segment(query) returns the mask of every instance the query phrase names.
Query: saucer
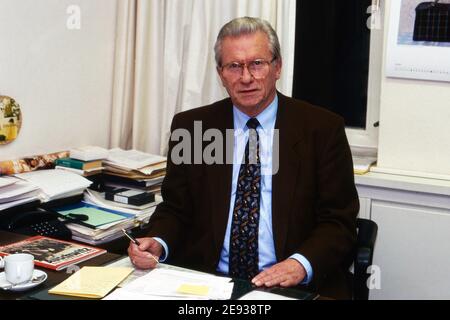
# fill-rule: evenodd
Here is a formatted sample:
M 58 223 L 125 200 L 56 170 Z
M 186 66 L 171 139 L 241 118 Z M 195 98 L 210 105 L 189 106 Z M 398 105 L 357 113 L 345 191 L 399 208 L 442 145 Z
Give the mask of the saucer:
M 33 272 L 33 278 L 38 277 L 43 277 L 40 281 L 36 282 L 29 281 L 29 282 L 24 283 L 15 285 L 11 288 L 6 288 L 11 285 L 10 284 L 6 279 L 6 277 L 5 272 L 1 272 L 0 275 L 0 288 L 4 290 L 11 291 L 24 291 L 35 287 L 47 280 L 47 274 L 43 271 L 35 269 Z

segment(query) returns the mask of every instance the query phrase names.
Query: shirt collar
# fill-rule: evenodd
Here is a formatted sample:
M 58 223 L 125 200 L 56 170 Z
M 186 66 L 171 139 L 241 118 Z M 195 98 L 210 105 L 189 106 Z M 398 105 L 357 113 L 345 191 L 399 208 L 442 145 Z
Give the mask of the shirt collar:
M 259 114 L 256 118 L 259 122 L 262 129 L 266 134 L 266 130 L 274 129 L 276 120 L 278 105 L 278 95 L 275 95 L 274 99 L 271 103 L 263 112 Z M 250 117 L 241 111 L 235 106 L 233 104 L 234 126 L 235 130 L 241 129 L 245 132 L 247 129 L 246 124 Z

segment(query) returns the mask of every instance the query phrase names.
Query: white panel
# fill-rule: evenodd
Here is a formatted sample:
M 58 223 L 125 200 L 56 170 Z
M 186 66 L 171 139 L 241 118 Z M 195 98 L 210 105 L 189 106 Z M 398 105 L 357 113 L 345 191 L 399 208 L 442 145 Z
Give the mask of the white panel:
M 366 219 L 370 219 L 371 213 L 371 199 L 365 198 L 359 198 L 360 204 L 360 209 L 358 217 Z
M 112 77 L 113 73 L 116 9 L 116 0 L 20 0 L 0 0 L 0 37 L 1 41 L 0 60 L 0 94 L 11 96 L 21 105 L 23 116 L 22 130 L 17 140 L 6 146 L 0 146 L 0 160 L 11 159 L 24 156 L 63 150 L 79 145 L 90 144 L 105 146 L 109 145 L 110 112 L 112 93 Z M 66 11 L 73 4 L 80 9 L 81 25 L 79 30 L 71 30 L 66 26 L 71 14 Z
M 424 207 L 416 207 L 379 201 L 372 201 L 372 218 L 379 226 L 375 251 L 374 264 L 381 268 L 381 290 L 371 290 L 370 299 L 450 299 L 450 278 L 449 274 L 450 258 L 450 211 L 435 209 Z
M 384 73 L 381 93 L 378 167 L 449 175 L 450 166 L 450 83 L 386 78 Z M 390 29 L 388 24 L 390 11 L 387 5 L 385 24 L 385 48 L 387 43 L 387 35 Z M 430 58 L 423 55 L 423 59 Z

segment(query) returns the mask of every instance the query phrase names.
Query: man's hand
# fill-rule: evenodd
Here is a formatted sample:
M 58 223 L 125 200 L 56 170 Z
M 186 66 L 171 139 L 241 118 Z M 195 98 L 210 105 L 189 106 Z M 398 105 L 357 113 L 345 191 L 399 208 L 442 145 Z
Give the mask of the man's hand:
M 138 240 L 141 246 L 138 246 L 131 242 L 128 248 L 128 253 L 131 261 L 137 268 L 142 269 L 151 269 L 155 268 L 157 264 L 156 260 L 152 258 L 152 254 L 157 260 L 162 254 L 164 249 L 160 243 L 152 238 L 140 238 L 136 240 Z
M 284 261 L 274 265 L 270 268 L 259 273 L 256 277 L 252 279 L 252 283 L 259 287 L 263 286 L 270 287 L 276 286 L 287 287 L 295 286 L 296 285 L 303 281 L 306 276 L 306 271 L 302 264 L 297 261 L 297 260 L 289 258 Z

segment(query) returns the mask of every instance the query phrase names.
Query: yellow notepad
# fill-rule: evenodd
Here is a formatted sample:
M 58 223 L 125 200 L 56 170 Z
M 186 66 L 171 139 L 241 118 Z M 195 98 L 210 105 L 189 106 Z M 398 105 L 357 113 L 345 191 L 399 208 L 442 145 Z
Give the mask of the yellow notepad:
M 83 267 L 83 268 L 55 287 L 48 291 L 51 294 L 64 295 L 98 299 L 103 298 L 130 274 L 133 270 L 133 268 L 120 268 L 98 267 Z

